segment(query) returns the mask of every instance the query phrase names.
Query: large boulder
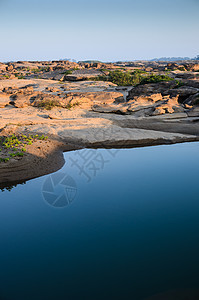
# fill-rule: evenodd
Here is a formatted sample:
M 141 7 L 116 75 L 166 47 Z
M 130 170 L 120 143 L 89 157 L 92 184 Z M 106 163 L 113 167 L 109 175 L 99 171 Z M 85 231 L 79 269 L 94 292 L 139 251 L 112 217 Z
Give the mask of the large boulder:
M 178 96 L 174 97 L 166 96 L 162 97 L 161 94 L 154 94 L 154 97 L 146 97 L 142 96 L 138 97 L 134 97 L 134 99 L 127 102 L 118 104 L 114 103 L 108 104 L 109 103 L 98 105 L 94 105 L 92 106 L 92 110 L 98 112 L 109 113 L 130 114 L 134 116 L 135 117 L 140 117 L 155 116 L 164 114 L 183 113 L 187 111 L 178 101 Z
M 169 95 L 169 92 L 170 90 L 175 88 L 176 86 L 176 82 L 174 81 L 170 81 L 168 82 L 162 82 L 149 84 L 139 85 L 131 89 L 128 94 L 127 99 L 128 100 L 132 99 L 136 96 L 142 96 L 140 95 L 147 96 L 151 96 L 152 94 L 156 94 Z
M 153 108 L 155 103 L 158 101 L 161 101 L 163 99 L 161 94 L 151 94 L 153 95 L 146 97 L 148 96 L 135 96 L 133 99 L 133 100 L 128 101 L 128 111 L 133 112 L 143 109 Z

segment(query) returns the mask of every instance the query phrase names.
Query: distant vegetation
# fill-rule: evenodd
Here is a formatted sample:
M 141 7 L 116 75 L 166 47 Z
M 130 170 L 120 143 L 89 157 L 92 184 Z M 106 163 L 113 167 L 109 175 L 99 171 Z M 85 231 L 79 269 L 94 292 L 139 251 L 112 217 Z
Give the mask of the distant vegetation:
M 102 61 L 94 60 L 87 60 L 83 61 L 78 61 L 78 63 L 102 63 Z
M 145 72 L 140 70 L 137 70 L 133 72 L 123 72 L 120 70 L 116 70 L 114 71 L 110 71 L 108 75 L 99 76 L 90 80 L 101 81 L 108 81 L 113 83 L 119 86 L 135 86 L 141 84 L 151 83 L 155 83 L 165 81 L 169 81 L 174 80 L 174 79 L 166 75 L 152 75 L 154 74 L 148 75 L 142 75 L 147 72 Z
M 190 60 L 194 58 L 186 57 L 162 57 L 160 58 L 155 58 L 150 60 L 153 61 L 170 61 L 168 62 L 173 61 L 177 61 Z

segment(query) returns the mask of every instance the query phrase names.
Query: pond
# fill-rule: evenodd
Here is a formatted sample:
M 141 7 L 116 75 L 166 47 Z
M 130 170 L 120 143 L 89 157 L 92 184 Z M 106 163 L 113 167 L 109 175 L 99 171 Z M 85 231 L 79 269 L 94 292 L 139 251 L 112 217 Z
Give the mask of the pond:
M 9 300 L 41 300 L 118 299 L 142 300 L 167 291 L 195 290 L 199 288 L 199 179 L 199 142 L 172 145 L 127 149 L 87 149 L 64 153 L 66 162 L 63 168 L 56 173 L 38 178 L 4 191 L 0 192 L 0 236 L 1 240 L 0 257 L 0 299 Z

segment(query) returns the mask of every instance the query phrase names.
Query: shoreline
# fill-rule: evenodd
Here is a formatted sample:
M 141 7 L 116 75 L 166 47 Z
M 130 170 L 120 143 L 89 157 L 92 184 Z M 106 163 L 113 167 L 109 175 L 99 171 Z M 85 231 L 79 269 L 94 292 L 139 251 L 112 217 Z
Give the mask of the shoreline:
M 127 149 L 158 146 L 165 145 L 171 145 L 190 142 L 199 142 L 199 137 L 190 136 L 189 138 L 180 140 L 166 140 L 162 139 L 152 140 L 143 140 L 139 143 L 132 141 L 126 140 L 124 145 L 124 141 L 118 141 L 114 143 L 103 141 L 93 144 L 77 143 L 79 144 L 67 144 L 50 137 L 47 142 L 48 146 L 48 151 L 46 148 L 46 142 L 40 144 L 40 148 L 38 152 L 37 144 L 32 146 L 32 153 L 27 153 L 27 156 L 17 161 L 11 161 L 7 163 L 0 163 L 0 190 L 8 189 L 16 185 L 25 183 L 30 180 L 44 176 L 59 171 L 63 167 L 65 163 L 64 154 L 66 152 L 79 150 L 84 149 Z M 34 155 L 35 151 L 38 155 Z
M 71 82 L 65 81 L 61 82 L 56 79 L 33 79 L 9 79 L 0 81 L 0 137 L 9 137 L 14 134 L 23 135 L 43 136 L 48 137 L 48 141 L 34 141 L 34 145 L 30 140 L 26 141 L 27 151 L 18 153 L 15 151 L 23 151 L 21 146 L 16 149 L 2 146 L 0 158 L 0 186 L 32 179 L 55 172 L 65 164 L 63 152 L 87 148 L 130 148 L 173 144 L 178 143 L 199 141 L 199 106 L 197 100 L 199 96 L 199 80 L 194 79 L 188 81 L 184 80 L 181 84 L 176 80 L 126 87 L 119 86 L 108 81 L 79 81 Z M 175 78 L 179 77 L 179 72 L 170 74 Z

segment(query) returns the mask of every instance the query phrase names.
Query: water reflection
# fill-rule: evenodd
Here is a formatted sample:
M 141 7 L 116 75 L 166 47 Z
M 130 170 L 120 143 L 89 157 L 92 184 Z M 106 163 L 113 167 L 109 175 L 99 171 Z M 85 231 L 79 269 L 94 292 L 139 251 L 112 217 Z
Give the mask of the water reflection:
M 10 192 L 16 187 L 19 185 L 25 185 L 26 183 L 26 181 L 15 181 L 17 182 L 7 183 L 2 183 L 0 184 L 0 188 L 1 192 L 9 191 Z
M 86 300 L 127 299 L 140 300 L 199 299 L 197 292 L 199 285 L 199 200 L 198 181 L 199 159 L 199 143 L 120 150 L 111 160 L 108 150 L 96 150 L 93 155 L 91 151 L 71 152 L 65 153 L 65 166 L 56 173 L 28 181 L 24 186 L 16 183 L 2 187 L 12 190 L 1 194 L 0 209 L 0 234 L 1 240 L 0 263 L 0 298 L 7 299 L 50 300 L 59 299 Z M 93 178 L 88 183 L 88 176 L 81 172 L 77 166 L 71 164 L 71 158 L 78 161 L 79 166 Z M 104 167 L 95 172 L 94 164 Z M 103 166 L 101 157 L 109 162 Z M 83 161 L 89 157 L 93 163 Z

